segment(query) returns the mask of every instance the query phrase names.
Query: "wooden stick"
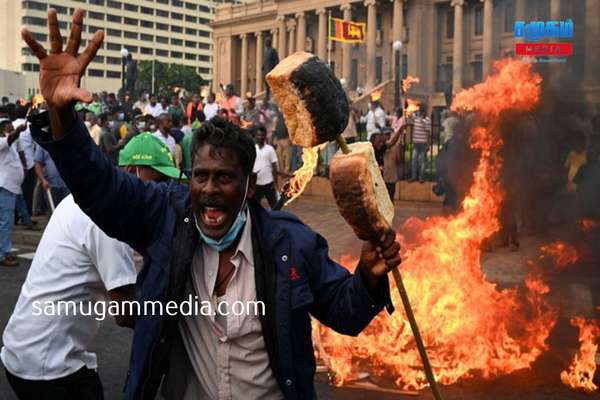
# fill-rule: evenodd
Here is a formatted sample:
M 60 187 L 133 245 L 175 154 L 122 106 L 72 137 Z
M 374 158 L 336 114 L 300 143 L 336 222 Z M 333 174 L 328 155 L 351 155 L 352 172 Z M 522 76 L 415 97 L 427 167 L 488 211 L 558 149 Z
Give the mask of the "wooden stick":
M 393 268 L 392 273 L 399 293 L 414 336 L 419 353 L 422 360 L 426 376 L 434 396 L 436 400 L 443 400 L 443 397 L 435 379 L 435 376 L 431 367 L 421 335 L 406 291 L 402 279 L 400 272 L 397 268 Z
M 348 145 L 345 140 L 341 135 L 338 135 L 336 138 L 336 142 L 337 142 L 343 154 L 347 154 L 351 153 L 351 151 L 348 146 Z

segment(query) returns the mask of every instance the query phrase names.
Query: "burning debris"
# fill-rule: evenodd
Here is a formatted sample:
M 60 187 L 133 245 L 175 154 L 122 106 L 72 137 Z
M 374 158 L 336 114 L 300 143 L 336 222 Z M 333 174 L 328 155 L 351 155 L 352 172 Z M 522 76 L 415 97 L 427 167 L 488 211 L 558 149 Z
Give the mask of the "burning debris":
M 587 320 L 581 317 L 576 317 L 571 320 L 571 324 L 579 328 L 579 335 L 580 349 L 578 353 L 567 370 L 561 372 L 560 377 L 562 382 L 566 385 L 574 389 L 589 392 L 597 391 L 598 387 L 592 382 L 596 368 L 596 362 L 595 358 L 598 347 L 598 339 L 600 336 L 600 328 L 596 322 Z
M 421 80 L 417 77 L 413 77 L 415 76 L 408 75 L 407 78 L 403 79 L 402 82 L 402 92 L 406 92 L 411 88 L 413 84 L 418 84 Z
M 547 245 L 541 246 L 540 251 L 541 251 L 540 260 L 543 260 L 547 258 L 551 258 L 557 270 L 562 271 L 567 267 L 574 264 L 578 261 L 579 257 L 577 249 L 573 245 L 557 240 Z

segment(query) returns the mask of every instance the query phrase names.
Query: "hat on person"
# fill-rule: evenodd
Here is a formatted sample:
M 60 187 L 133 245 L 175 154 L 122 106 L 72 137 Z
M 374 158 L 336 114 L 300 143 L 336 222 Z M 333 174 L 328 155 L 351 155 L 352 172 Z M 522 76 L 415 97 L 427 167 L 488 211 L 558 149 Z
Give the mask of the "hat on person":
M 119 166 L 125 166 L 132 165 L 149 167 L 173 179 L 180 179 L 182 176 L 181 171 L 175 166 L 172 154 L 166 145 L 159 139 L 148 133 L 141 133 L 132 138 L 126 146 L 119 152 Z

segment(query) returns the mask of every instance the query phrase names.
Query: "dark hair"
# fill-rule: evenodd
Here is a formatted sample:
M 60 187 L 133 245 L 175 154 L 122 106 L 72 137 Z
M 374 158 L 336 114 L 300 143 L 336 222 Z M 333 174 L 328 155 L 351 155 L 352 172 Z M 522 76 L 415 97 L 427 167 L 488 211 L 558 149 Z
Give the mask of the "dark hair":
M 0 131 L 4 131 L 5 127 L 8 125 L 12 125 L 12 123 L 11 121 L 7 119 L 0 122 Z
M 105 112 L 106 113 L 101 113 L 98 117 L 98 122 L 101 124 L 107 121 L 109 114 Z
M 197 152 L 200 147 L 206 144 L 211 145 L 214 149 L 219 148 L 232 150 L 237 156 L 239 162 L 242 167 L 244 174 L 248 175 L 252 173 L 253 168 L 256 157 L 255 143 L 249 134 L 243 129 L 218 116 L 214 116 L 211 120 L 204 123 L 193 136 L 192 141 L 192 165 Z
M 261 124 L 256 124 L 252 126 L 253 134 L 254 135 L 256 135 L 259 131 L 265 134 L 265 136 L 267 132 L 265 126 Z

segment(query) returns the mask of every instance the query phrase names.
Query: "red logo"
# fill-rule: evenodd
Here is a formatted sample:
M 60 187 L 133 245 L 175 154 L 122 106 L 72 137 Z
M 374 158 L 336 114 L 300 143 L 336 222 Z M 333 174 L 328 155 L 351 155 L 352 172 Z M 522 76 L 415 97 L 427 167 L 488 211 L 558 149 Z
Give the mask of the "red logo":
M 572 56 L 573 52 L 573 48 L 572 43 L 539 43 L 535 44 L 523 43 L 516 43 L 516 55 L 529 56 Z
M 298 274 L 296 267 L 291 267 L 290 270 L 290 276 L 292 281 L 296 281 L 300 279 L 300 277 Z

